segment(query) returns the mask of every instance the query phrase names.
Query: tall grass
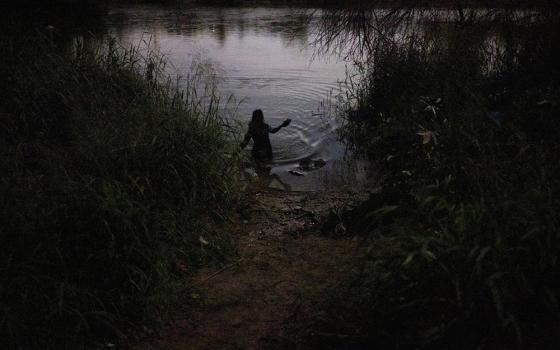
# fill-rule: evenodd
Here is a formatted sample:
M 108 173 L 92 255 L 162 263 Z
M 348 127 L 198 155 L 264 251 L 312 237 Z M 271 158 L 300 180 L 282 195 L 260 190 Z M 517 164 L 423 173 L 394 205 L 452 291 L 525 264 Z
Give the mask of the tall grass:
M 0 232 L 2 251 L 0 255 L 0 347 L 16 349 L 74 347 L 103 340 L 118 341 L 142 324 L 163 320 L 189 287 L 185 278 L 203 260 L 232 252 L 233 243 L 227 235 L 207 232 L 211 213 L 225 208 L 235 197 L 237 189 L 236 149 L 224 129 L 219 110 L 219 98 L 210 88 L 210 95 L 197 91 L 203 78 L 196 74 L 186 77 L 187 89 L 182 91 L 174 80 L 166 79 L 162 72 L 163 61 L 156 55 L 141 56 L 138 48 L 119 49 L 112 40 L 106 43 L 77 40 L 68 52 L 62 52 L 50 41 L 33 38 L 20 45 L 5 45 L 13 60 L 1 73 L 7 85 L 0 102 Z
M 443 25 L 429 35 L 427 31 L 413 41 L 381 47 L 369 57 L 373 63 L 363 70 L 362 83 L 356 91 L 343 135 L 356 149 L 368 155 L 379 166 L 381 192 L 374 195 L 355 212 L 347 214 L 349 230 L 364 237 L 363 257 L 350 281 L 335 292 L 310 329 L 299 332 L 300 348 L 364 349 L 368 348 L 523 349 L 553 349 L 560 339 L 559 220 L 558 138 L 560 134 L 559 109 L 560 100 L 558 19 L 552 15 L 547 21 L 521 25 L 506 23 L 498 29 L 475 20 Z M 498 49 L 488 39 L 495 35 L 503 40 Z

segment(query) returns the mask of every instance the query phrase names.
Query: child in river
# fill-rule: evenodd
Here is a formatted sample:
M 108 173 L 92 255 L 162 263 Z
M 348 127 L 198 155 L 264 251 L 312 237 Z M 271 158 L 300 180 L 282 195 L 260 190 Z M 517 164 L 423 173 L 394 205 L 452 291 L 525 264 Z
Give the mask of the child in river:
M 240 147 L 244 148 L 252 138 L 254 143 L 252 151 L 253 157 L 257 160 L 261 160 L 272 159 L 272 149 L 269 137 L 269 133 L 277 133 L 281 128 L 289 125 L 291 121 L 290 119 L 286 119 L 281 125 L 275 128 L 272 128 L 264 122 L 264 116 L 262 110 L 258 109 L 252 112 L 252 118 L 249 124 L 248 130 Z

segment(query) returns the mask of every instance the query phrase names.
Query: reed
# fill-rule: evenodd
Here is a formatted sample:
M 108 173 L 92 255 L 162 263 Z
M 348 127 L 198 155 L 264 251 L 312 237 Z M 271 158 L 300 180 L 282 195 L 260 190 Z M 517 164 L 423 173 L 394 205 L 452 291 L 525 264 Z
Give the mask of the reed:
M 556 346 L 560 329 L 558 274 L 558 213 L 560 208 L 558 171 L 559 97 L 558 18 L 548 14 L 548 19 L 527 24 L 502 23 L 499 28 L 474 20 L 441 25 L 437 30 L 409 36 L 415 40 L 395 42 L 372 51 L 358 76 L 361 80 L 350 90 L 343 136 L 356 150 L 369 156 L 378 166 L 381 176 L 379 183 L 381 190 L 356 210 L 342 215 L 350 233 L 363 236 L 363 256 L 346 284 L 333 291 L 329 302 L 322 305 L 313 324 L 294 333 L 300 348 L 343 349 L 380 348 L 505 349 L 550 349 Z M 503 41 L 497 46 L 490 39 L 499 36 Z
M 185 300 L 189 286 L 186 278 L 200 263 L 223 258 L 234 250 L 234 243 L 229 235 L 212 232 L 207 224 L 213 219 L 211 213 L 223 211 L 237 197 L 237 147 L 223 125 L 219 96 L 196 71 L 181 84 L 165 76 L 163 59 L 155 53 L 135 47 L 119 49 L 114 41 L 100 42 L 77 40 L 64 51 L 49 40 L 33 38 L 20 45 L 5 45 L 11 52 L 11 65 L 1 71 L 8 85 L 0 103 L 0 197 L 1 276 L 0 291 L 0 336 L 2 348 L 24 349 L 92 346 L 100 341 L 117 342 L 144 326 L 165 320 L 179 299 Z

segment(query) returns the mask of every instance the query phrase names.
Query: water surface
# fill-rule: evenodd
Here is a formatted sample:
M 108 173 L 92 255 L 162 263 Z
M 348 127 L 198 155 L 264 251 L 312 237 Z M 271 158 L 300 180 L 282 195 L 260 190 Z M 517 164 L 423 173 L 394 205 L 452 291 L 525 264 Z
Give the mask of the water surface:
M 271 136 L 274 155 L 270 173 L 273 177 L 272 186 L 292 190 L 314 190 L 337 183 L 346 184 L 355 172 L 359 178 L 365 177 L 364 166 L 353 161 L 347 161 L 344 146 L 337 140 L 336 131 L 339 125 L 329 104 L 340 92 L 340 81 L 345 80 L 346 64 L 335 56 L 313 57 L 313 49 L 309 44 L 313 32 L 302 15 L 294 10 L 283 8 L 248 8 L 135 6 L 112 9 L 108 19 L 109 31 L 125 46 L 148 40 L 151 46 L 165 55 L 170 65 L 170 73 L 184 76 L 189 75 L 193 62 L 205 62 L 217 72 L 219 92 L 223 96 L 233 95 L 238 103 L 236 119 L 245 125 L 250 119 L 251 112 L 259 108 L 263 110 L 266 122 L 275 127 L 287 118 L 293 119 L 290 126 Z M 289 173 L 303 158 L 324 159 L 328 165 L 319 170 L 308 172 L 306 176 L 295 176 Z

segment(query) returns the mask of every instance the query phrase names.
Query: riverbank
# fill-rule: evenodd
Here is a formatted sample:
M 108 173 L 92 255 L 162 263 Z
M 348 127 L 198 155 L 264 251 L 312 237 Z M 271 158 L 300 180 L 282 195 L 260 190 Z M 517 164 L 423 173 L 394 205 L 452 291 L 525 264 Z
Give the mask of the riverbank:
M 139 350 L 158 349 L 271 349 L 291 344 L 285 330 L 303 325 L 313 309 L 340 283 L 346 279 L 360 257 L 360 239 L 345 237 L 342 231 L 339 236 L 325 236 L 321 232 L 325 220 L 336 212 L 355 204 L 368 195 L 362 191 L 343 192 L 331 191 L 299 193 L 252 187 L 244 193 L 242 204 L 232 216 L 217 230 L 231 233 L 238 240 L 237 256 L 226 263 L 212 268 L 201 269 L 192 278 L 192 285 L 196 287 L 190 296 L 190 305 L 176 315 L 176 321 L 132 348 Z
M 124 347 L 144 338 L 138 349 L 189 348 L 355 349 L 360 348 L 555 349 L 560 332 L 559 243 L 559 163 L 560 59 L 558 13 L 543 12 L 527 23 L 509 15 L 497 26 L 475 16 L 459 16 L 457 23 L 433 23 L 417 32 L 417 26 L 402 27 L 399 10 L 381 21 L 408 35 L 360 46 L 368 56 L 348 97 L 346 119 L 341 134 L 352 148 L 372 160 L 380 173 L 377 191 L 293 193 L 253 187 L 241 194 L 238 142 L 224 130 L 218 107 L 206 109 L 193 90 L 182 91 L 160 74 L 158 57 L 138 55 L 136 46 L 124 52 L 111 41 L 96 43 L 57 37 L 58 28 L 47 22 L 24 31 L 41 35 L 43 41 L 0 33 L 6 56 L 0 71 L 5 96 L 0 102 L 0 193 L 6 200 L 0 204 L 1 239 L 0 338 L 3 348 L 41 348 Z M 368 17 L 347 17 L 336 11 L 324 23 L 325 47 L 363 38 L 379 39 Z M 226 29 L 207 25 L 218 42 L 226 43 Z M 349 32 L 340 31 L 336 19 L 351 27 Z M 279 177 L 269 182 L 287 189 Z M 346 203 L 365 202 L 347 211 Z M 256 89 L 265 96 L 273 96 L 260 85 Z
M 349 26 L 353 33 L 344 38 L 358 38 L 373 44 L 357 55 L 367 54 L 369 61 L 365 63 L 353 95 L 358 99 L 354 105 L 349 103 L 346 123 L 342 133 L 351 144 L 375 163 L 380 171 L 380 191 L 354 212 L 345 214 L 344 220 L 352 233 L 363 237 L 366 253 L 349 285 L 334 292 L 312 324 L 291 334 L 301 349 L 317 349 L 553 349 L 557 347 L 560 331 L 558 272 L 559 242 L 558 153 L 560 78 L 559 13 L 546 11 L 536 12 L 531 23 L 515 17 L 512 8 L 508 15 L 492 24 L 477 16 L 458 17 L 453 23 L 432 23 L 429 28 L 391 26 L 395 17 L 382 18 L 387 30 L 404 30 L 398 38 L 369 36 L 367 30 L 380 22 L 365 18 L 361 26 L 335 13 L 323 28 L 328 45 L 338 44 L 339 26 Z M 339 338 L 320 340 L 311 335 L 319 332 L 340 334 Z
M 123 50 L 112 41 L 74 40 L 63 45 L 51 37 L 46 33 L 8 37 L 1 43 L 7 56 L 0 77 L 5 84 L 0 105 L 0 194 L 0 224 L 2 280 L 0 286 L 0 347 L 7 349 L 79 348 L 105 342 L 115 342 L 137 329 L 164 321 L 188 287 L 179 277 L 185 264 L 191 274 L 200 265 L 219 260 L 230 253 L 234 243 L 229 235 L 207 231 L 208 224 L 236 200 L 238 189 L 238 146 L 223 128 L 216 95 L 211 96 L 216 108 L 203 107 L 194 80 L 189 90 L 181 90 L 161 72 L 162 58 L 155 54 L 141 56 L 135 47 Z M 201 249 L 201 235 L 212 242 Z M 204 78 L 192 74 L 191 80 Z

